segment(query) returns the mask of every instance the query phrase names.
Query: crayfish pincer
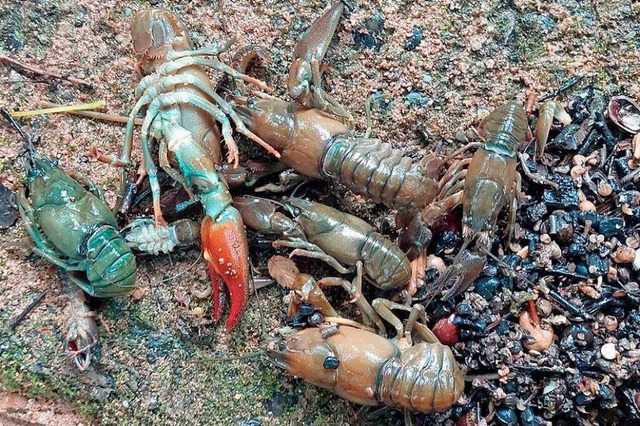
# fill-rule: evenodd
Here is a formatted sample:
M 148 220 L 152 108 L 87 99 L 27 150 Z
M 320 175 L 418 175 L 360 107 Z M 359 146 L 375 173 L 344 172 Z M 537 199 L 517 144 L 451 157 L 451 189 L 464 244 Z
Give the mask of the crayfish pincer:
M 160 166 L 203 204 L 205 214 L 200 233 L 213 284 L 214 302 L 214 317 L 218 320 L 221 316 L 218 280 L 224 281 L 230 294 L 231 308 L 226 327 L 231 328 L 236 324 L 248 303 L 251 280 L 248 245 L 243 223 L 237 210 L 232 207 L 230 194 L 225 179 L 217 172 L 221 161 L 220 139 L 225 141 L 229 153 L 228 160 L 237 167 L 239 160 L 238 149 L 231 135 L 230 118 L 235 124 L 236 130 L 258 143 L 265 145 L 262 140 L 246 129 L 229 104 L 216 93 L 204 69 L 209 67 L 267 90 L 267 86 L 260 81 L 242 74 L 216 59 L 210 59 L 229 49 L 234 40 L 221 46 L 195 49 L 185 25 L 174 14 L 164 10 L 144 10 L 135 15 L 131 25 L 134 50 L 138 61 L 138 68 L 145 75 L 136 88 L 137 102 L 129 116 L 124 145 L 120 159 L 102 156 L 102 160 L 124 167 L 130 165 L 135 116 L 146 108 L 141 134 L 144 161 L 143 173 L 148 175 L 152 192 L 155 224 L 158 228 L 166 226 L 160 207 L 160 186 L 150 144 L 155 141 L 158 145 L 158 154 Z M 126 171 L 121 174 L 121 197 L 126 185 Z M 221 135 L 216 122 L 221 124 Z
M 59 168 L 55 162 L 35 151 L 31 139 L 20 130 L 27 143 L 27 156 L 25 166 L 28 194 L 23 188 L 19 193 L 18 204 L 25 229 L 36 246 L 33 251 L 67 273 L 70 279 L 90 296 L 106 298 L 125 294 L 133 288 L 136 280 L 136 261 L 128 245 L 116 228 L 116 218 L 105 201 L 100 189 L 80 173 L 74 173 L 76 179 L 72 178 Z
M 365 405 L 375 405 L 382 404 L 427 413 L 446 410 L 457 402 L 464 390 L 463 375 L 449 347 L 443 345 L 429 331 L 427 340 L 402 350 L 392 341 L 371 332 L 348 326 L 335 326 L 326 329 L 310 328 L 299 331 L 288 337 L 280 350 L 268 350 L 267 355 L 290 374 L 313 384 L 332 391 L 339 396 L 352 402 Z

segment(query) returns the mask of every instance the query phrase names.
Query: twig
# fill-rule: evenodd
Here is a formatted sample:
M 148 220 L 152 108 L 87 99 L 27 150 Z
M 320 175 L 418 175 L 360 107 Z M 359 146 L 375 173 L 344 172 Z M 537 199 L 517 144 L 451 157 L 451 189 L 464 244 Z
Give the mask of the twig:
M 48 114 L 69 112 L 76 111 L 82 111 L 94 109 L 98 109 L 103 107 L 107 104 L 105 100 L 100 100 L 95 102 L 73 105 L 63 105 L 55 107 L 43 109 L 23 111 L 15 111 L 10 114 L 15 118 L 24 117 L 32 117 L 32 116 Z
M 570 89 L 577 84 L 583 80 L 584 76 L 576 76 L 571 79 L 567 82 L 561 85 L 560 87 L 553 91 L 542 95 L 538 98 L 538 102 L 542 102 L 548 99 L 550 99 L 558 96 L 564 92 Z
M 38 75 L 68 81 L 72 83 L 80 85 L 85 86 L 90 89 L 94 89 L 94 85 L 87 81 L 45 70 L 36 67 L 31 65 L 25 64 L 17 60 L 4 55 L 0 55 L 0 61 L 13 66 L 20 68 L 25 71 Z
M 44 291 L 38 295 L 16 318 L 11 324 L 10 328 L 13 332 L 16 328 L 26 317 L 38 304 L 42 302 L 47 292 Z
M 128 117 L 117 115 L 97 112 L 91 111 L 68 111 L 68 113 L 76 115 L 83 116 L 100 120 L 104 121 L 108 121 L 122 123 L 126 124 L 128 120 Z M 47 101 L 40 101 L 39 105 L 46 108 L 59 107 L 63 105 Z M 134 122 L 136 126 L 137 125 L 142 125 L 143 121 L 141 118 L 136 118 Z

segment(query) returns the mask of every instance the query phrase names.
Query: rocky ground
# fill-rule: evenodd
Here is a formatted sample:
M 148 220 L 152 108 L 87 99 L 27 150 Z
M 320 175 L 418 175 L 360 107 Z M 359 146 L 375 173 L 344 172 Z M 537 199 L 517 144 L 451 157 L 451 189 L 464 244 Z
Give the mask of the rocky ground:
M 283 291 L 273 286 L 258 291 L 239 327 L 230 334 L 209 319 L 210 301 L 196 296 L 209 285 L 206 268 L 198 250 L 139 260 L 138 289 L 129 297 L 96 303 L 102 343 L 90 370 L 80 374 L 67 360 L 61 346 L 62 282 L 53 267 L 32 254 L 26 233 L 17 225 L 0 231 L 0 385 L 3 390 L 48 403 L 70 404 L 85 424 L 154 424 L 269 425 L 402 424 L 402 415 L 392 410 L 373 420 L 329 393 L 285 377 L 280 370 L 259 359 L 221 360 L 259 351 L 280 323 Z M 333 96 L 355 115 L 358 129 L 365 129 L 364 100 L 375 91 L 385 96 L 375 111 L 374 135 L 419 156 L 436 147 L 459 144 L 468 129 L 494 108 L 510 98 L 524 101 L 528 93 L 546 93 L 577 76 L 590 77 L 606 98 L 617 93 L 640 99 L 640 64 L 638 60 L 639 4 L 628 1 L 589 2 L 489 1 L 361 2 L 340 27 L 326 60 L 330 67 L 325 78 Z M 242 42 L 264 45 L 274 62 L 258 74 L 285 97 L 285 78 L 298 35 L 329 5 L 318 1 L 285 2 L 119 1 L 25 1 L 9 0 L 0 5 L 0 53 L 21 62 L 90 83 L 84 86 L 67 80 L 40 78 L 14 66 L 0 65 L 0 105 L 13 110 L 36 109 L 43 100 L 66 104 L 105 99 L 108 113 L 127 115 L 133 103 L 133 90 L 137 82 L 129 30 L 130 19 L 138 10 L 160 6 L 176 12 L 187 24 L 199 47 L 240 34 Z M 114 202 L 118 183 L 116 171 L 86 156 L 92 144 L 109 153 L 117 153 L 124 136 L 124 126 L 60 114 L 21 120 L 28 131 L 42 135 L 41 152 L 58 159 L 64 169 L 81 171 L 105 189 L 109 201 Z M 21 149 L 21 140 L 5 125 L 0 126 L 0 179 L 3 185 L 14 190 L 20 186 L 21 170 L 15 160 Z M 367 203 L 352 204 L 356 198 L 346 193 L 344 200 L 351 211 L 371 220 L 379 228 L 391 222 L 388 211 Z M 48 424 L 46 417 L 23 420 L 17 415 L 31 402 L 14 399 L 21 408 L 11 411 L 0 405 L 0 424 Z M 17 315 L 44 290 L 44 300 L 14 331 L 9 327 Z M 545 387 L 546 393 L 561 392 L 562 387 Z M 442 423 L 452 422 L 450 415 L 435 419 Z M 67 407 L 53 412 L 67 417 Z M 477 394 L 469 384 L 467 395 Z M 258 272 L 267 275 L 262 262 Z

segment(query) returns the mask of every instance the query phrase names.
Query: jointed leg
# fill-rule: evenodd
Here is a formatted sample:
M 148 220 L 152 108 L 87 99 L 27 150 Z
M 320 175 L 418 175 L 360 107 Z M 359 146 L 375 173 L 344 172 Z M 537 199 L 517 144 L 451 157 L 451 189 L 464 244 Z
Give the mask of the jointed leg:
M 373 322 L 377 327 L 381 336 L 386 337 L 386 329 L 382 320 L 378 314 L 365 297 L 362 296 L 362 279 L 363 275 L 362 262 L 358 261 L 356 264 L 356 276 L 351 284 L 345 280 L 341 280 L 340 284 L 349 294 L 352 298 L 350 302 L 356 304 L 360 310 L 363 317 L 363 322 L 367 325 L 371 325 Z
M 272 89 L 263 82 L 262 81 L 239 72 L 227 65 L 217 61 L 204 58 L 192 57 L 185 57 L 172 62 L 169 62 L 160 67 L 159 72 L 162 75 L 170 75 L 174 74 L 180 69 L 194 65 L 209 67 L 229 75 L 234 78 L 242 80 L 257 87 L 271 94 Z
M 188 51 L 181 51 L 177 52 L 175 51 L 169 52 L 167 56 L 169 60 L 175 60 L 186 57 L 199 56 L 217 56 L 221 53 L 228 51 L 230 48 L 232 46 L 238 42 L 238 36 L 234 36 L 229 40 L 219 47 L 217 45 L 211 46 L 205 48 Z
M 159 143 L 158 154 L 160 167 L 176 181 L 180 183 L 189 195 L 192 200 L 194 195 L 191 189 L 187 184 L 184 178 L 181 173 L 172 167 L 169 162 L 166 142 L 163 140 Z
M 149 178 L 149 181 L 152 192 L 154 215 L 156 226 L 168 226 L 162 215 L 160 203 L 160 187 L 157 175 L 157 168 L 152 158 L 148 141 L 149 129 L 154 120 L 161 114 L 160 107 L 161 103 L 159 98 L 151 103 L 142 126 L 142 145 L 145 171 Z
M 411 331 L 418 317 L 424 318 L 425 315 L 423 306 L 418 304 L 411 307 L 393 302 L 387 299 L 379 298 L 373 301 L 372 305 L 381 317 L 394 326 L 396 330 L 396 339 L 398 340 L 404 337 L 409 345 L 412 345 Z M 410 312 L 409 320 L 407 323 L 407 328 L 403 327 L 402 321 L 397 316 L 390 311 L 393 309 L 403 310 Z
M 316 53 L 310 63 L 312 72 L 313 85 L 311 88 L 314 101 L 313 107 L 315 107 L 345 119 L 349 122 L 353 122 L 353 117 L 339 102 L 322 89 L 322 84 L 319 59 L 318 61 Z
M 351 272 L 351 270 L 344 267 L 334 258 L 325 253 L 321 248 L 314 244 L 300 239 L 292 239 L 290 240 L 277 240 L 273 243 L 274 247 L 280 246 L 294 248 L 294 250 L 290 253 L 290 257 L 297 256 L 309 257 L 321 260 L 325 262 L 342 274 L 346 274 Z

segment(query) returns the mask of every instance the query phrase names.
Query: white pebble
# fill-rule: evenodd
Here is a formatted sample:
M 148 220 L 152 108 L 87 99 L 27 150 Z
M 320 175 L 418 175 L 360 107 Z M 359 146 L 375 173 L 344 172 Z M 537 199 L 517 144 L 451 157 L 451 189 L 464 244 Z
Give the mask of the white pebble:
M 604 344 L 601 348 L 601 354 L 604 359 L 609 360 L 613 360 L 615 359 L 617 355 L 617 351 L 614 343 L 606 343 L 608 344 Z
M 634 258 L 633 262 L 633 266 L 634 270 L 640 270 L 640 249 L 636 249 Z

